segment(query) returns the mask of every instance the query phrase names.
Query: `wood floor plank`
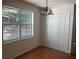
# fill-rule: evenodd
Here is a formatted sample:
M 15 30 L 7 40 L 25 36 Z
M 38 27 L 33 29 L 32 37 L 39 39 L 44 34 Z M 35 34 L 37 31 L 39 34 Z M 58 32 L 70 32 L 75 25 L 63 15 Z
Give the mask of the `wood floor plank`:
M 16 59 L 76 59 L 76 56 L 72 54 L 70 54 L 70 55 L 56 50 L 45 47 L 39 46 L 41 47 L 37 47 L 37 48 L 32 50 L 32 51 L 26 53 L 20 56 L 15 58 Z

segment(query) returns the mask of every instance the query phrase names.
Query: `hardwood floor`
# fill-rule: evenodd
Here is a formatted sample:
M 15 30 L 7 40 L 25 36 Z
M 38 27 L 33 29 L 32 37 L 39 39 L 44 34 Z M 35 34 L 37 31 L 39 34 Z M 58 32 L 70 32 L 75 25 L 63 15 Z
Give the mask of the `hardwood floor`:
M 76 56 L 74 55 L 69 55 L 59 51 L 52 49 L 40 46 L 40 47 L 35 48 L 37 49 L 33 49 L 33 50 L 26 53 L 14 59 L 76 59 Z

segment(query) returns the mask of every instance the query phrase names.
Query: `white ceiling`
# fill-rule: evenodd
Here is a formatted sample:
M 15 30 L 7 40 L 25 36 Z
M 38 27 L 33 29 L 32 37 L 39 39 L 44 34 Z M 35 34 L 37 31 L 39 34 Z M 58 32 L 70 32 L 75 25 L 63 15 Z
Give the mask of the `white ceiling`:
M 76 0 L 48 0 L 48 6 L 51 7 L 64 4 L 69 4 L 76 3 Z M 45 7 L 46 6 L 45 3 L 46 5 L 46 0 L 22 0 L 22 1 L 30 3 L 39 7 Z

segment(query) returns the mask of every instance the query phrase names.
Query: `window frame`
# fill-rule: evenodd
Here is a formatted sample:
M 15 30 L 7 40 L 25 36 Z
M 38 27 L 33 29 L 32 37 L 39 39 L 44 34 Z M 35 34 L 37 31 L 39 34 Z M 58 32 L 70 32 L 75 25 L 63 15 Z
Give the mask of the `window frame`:
M 32 20 L 31 29 L 32 31 L 30 32 L 32 32 L 30 36 L 22 37 L 21 36 L 21 26 L 23 25 L 27 25 L 25 24 L 20 24 L 22 23 L 18 24 L 3 24 L 2 22 L 2 43 L 5 44 L 15 42 L 26 39 L 32 38 L 34 35 L 34 13 L 33 12 L 22 9 L 17 8 L 10 6 L 4 5 L 2 7 L 6 8 L 4 7 L 11 9 L 18 10 L 19 11 L 28 12 L 32 14 Z M 19 36 L 21 37 L 13 39 L 5 41 L 3 41 L 3 25 L 19 25 L 20 27 L 19 31 L 20 29 L 19 34 L 20 32 Z M 21 23 L 21 18 L 20 21 Z

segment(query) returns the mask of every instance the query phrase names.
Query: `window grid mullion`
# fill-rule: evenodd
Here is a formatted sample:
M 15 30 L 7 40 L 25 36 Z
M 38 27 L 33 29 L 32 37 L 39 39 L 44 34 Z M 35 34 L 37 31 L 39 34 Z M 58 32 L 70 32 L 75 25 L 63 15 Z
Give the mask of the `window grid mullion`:
M 19 29 L 20 41 L 21 39 L 21 20 L 20 16 L 21 18 L 20 13 L 20 9 L 18 14 L 20 15 L 18 16 L 20 21 L 19 24 Z

